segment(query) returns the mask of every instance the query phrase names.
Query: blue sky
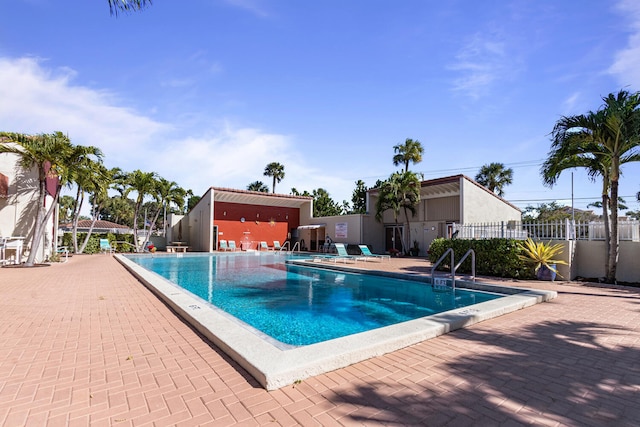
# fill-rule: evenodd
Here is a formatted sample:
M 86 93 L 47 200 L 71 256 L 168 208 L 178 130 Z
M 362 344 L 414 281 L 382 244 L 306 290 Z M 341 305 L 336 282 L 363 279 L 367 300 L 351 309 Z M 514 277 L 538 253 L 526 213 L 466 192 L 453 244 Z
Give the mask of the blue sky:
M 462 173 L 473 178 L 483 164 L 500 161 L 514 170 L 514 184 L 505 188 L 505 198 L 521 208 L 553 200 L 571 202 L 571 172 L 565 172 L 552 190 L 542 186 L 539 169 L 550 147 L 549 134 L 559 116 L 583 113 L 600 107 L 601 97 L 621 89 L 640 91 L 640 3 L 634 0 L 533 1 L 433 1 L 329 0 L 314 2 L 287 0 L 159 0 L 142 12 L 111 17 L 106 0 L 16 0 L 3 5 L 3 24 L 0 28 L 0 130 L 30 133 L 64 131 L 75 144 L 99 146 L 104 152 L 106 166 L 153 171 L 200 195 L 210 186 L 241 188 L 258 179 L 271 186 L 271 179 L 262 175 L 266 164 L 275 161 L 285 165 L 285 179 L 275 187 L 278 193 L 325 188 L 336 201 L 349 200 L 358 178 L 370 186 L 399 169 L 392 164 L 393 146 L 409 138 L 420 140 L 425 148 L 424 160 L 410 169 L 424 173 L 426 179 Z M 600 198 L 600 183 L 590 183 L 582 171 L 574 171 L 575 206 L 581 208 Z M 631 197 L 640 190 L 640 163 L 624 165 L 620 192 L 633 210 L 640 207 Z

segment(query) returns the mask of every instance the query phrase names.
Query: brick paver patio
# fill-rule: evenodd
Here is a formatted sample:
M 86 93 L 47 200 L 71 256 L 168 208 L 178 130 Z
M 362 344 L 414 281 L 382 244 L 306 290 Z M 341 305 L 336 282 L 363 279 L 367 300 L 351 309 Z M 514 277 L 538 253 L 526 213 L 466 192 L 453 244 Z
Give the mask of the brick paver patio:
M 337 426 L 375 425 L 480 426 L 554 425 L 585 426 L 640 426 L 640 289 L 587 286 L 575 283 L 553 284 L 518 282 L 519 286 L 542 287 L 560 292 L 556 300 L 488 321 L 271 392 L 264 391 L 245 371 L 196 333 L 108 255 L 75 255 L 67 263 L 31 269 L 0 268 L 0 426 L 170 426 L 228 425 Z M 424 260 L 395 259 L 385 267 L 420 274 L 426 271 Z

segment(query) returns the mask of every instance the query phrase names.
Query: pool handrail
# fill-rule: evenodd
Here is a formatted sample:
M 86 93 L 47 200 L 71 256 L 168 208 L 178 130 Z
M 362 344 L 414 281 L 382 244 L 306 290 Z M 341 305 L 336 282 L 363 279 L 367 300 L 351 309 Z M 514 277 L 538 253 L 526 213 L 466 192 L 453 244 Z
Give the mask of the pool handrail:
M 453 270 L 453 280 L 455 280 L 455 273 L 462 263 L 467 257 L 470 253 L 472 257 L 471 263 L 472 265 L 472 273 L 471 278 L 474 283 L 475 283 L 476 279 L 476 271 L 475 252 L 473 249 L 469 249 L 455 266 Z
M 445 252 L 432 267 L 431 272 L 431 277 L 433 282 L 435 270 L 440 263 L 445 259 L 448 254 L 450 254 L 450 262 L 451 270 L 450 274 L 451 278 L 451 285 L 454 290 L 455 288 L 455 273 L 462 263 L 467 257 L 470 253 L 472 256 L 472 275 L 471 277 L 474 283 L 476 281 L 475 266 L 476 266 L 475 257 L 475 252 L 473 249 L 469 249 L 463 256 L 458 263 L 459 264 L 454 264 L 455 260 L 455 256 L 453 248 L 448 248 Z

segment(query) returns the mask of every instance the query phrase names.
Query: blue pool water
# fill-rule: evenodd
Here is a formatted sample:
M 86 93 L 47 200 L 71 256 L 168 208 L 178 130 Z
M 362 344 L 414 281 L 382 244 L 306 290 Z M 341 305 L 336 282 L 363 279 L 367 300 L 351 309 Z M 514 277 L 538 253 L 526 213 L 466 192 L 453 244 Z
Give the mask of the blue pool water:
M 287 254 L 259 253 L 253 254 L 203 254 L 168 256 L 128 256 L 132 261 L 160 275 L 281 343 L 297 346 L 311 344 L 407 321 L 501 297 L 503 295 L 459 289 L 436 292 L 430 284 L 371 275 L 346 273 L 286 264 Z

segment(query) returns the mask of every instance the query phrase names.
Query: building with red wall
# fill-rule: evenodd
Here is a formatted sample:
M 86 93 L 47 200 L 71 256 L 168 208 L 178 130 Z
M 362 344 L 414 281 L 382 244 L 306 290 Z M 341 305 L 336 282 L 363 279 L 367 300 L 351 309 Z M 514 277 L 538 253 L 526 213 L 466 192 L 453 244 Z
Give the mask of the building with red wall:
M 171 228 L 172 234 L 177 236 L 178 230 L 181 236 L 188 236 L 189 250 L 209 252 L 219 249 L 219 240 L 235 241 L 237 247 L 244 250 L 259 249 L 260 241 L 266 241 L 270 247 L 275 240 L 283 244 L 296 235 L 296 230 L 300 225 L 309 223 L 313 210 L 313 199 L 310 197 L 276 194 L 224 188 L 211 187 L 189 213 Z

